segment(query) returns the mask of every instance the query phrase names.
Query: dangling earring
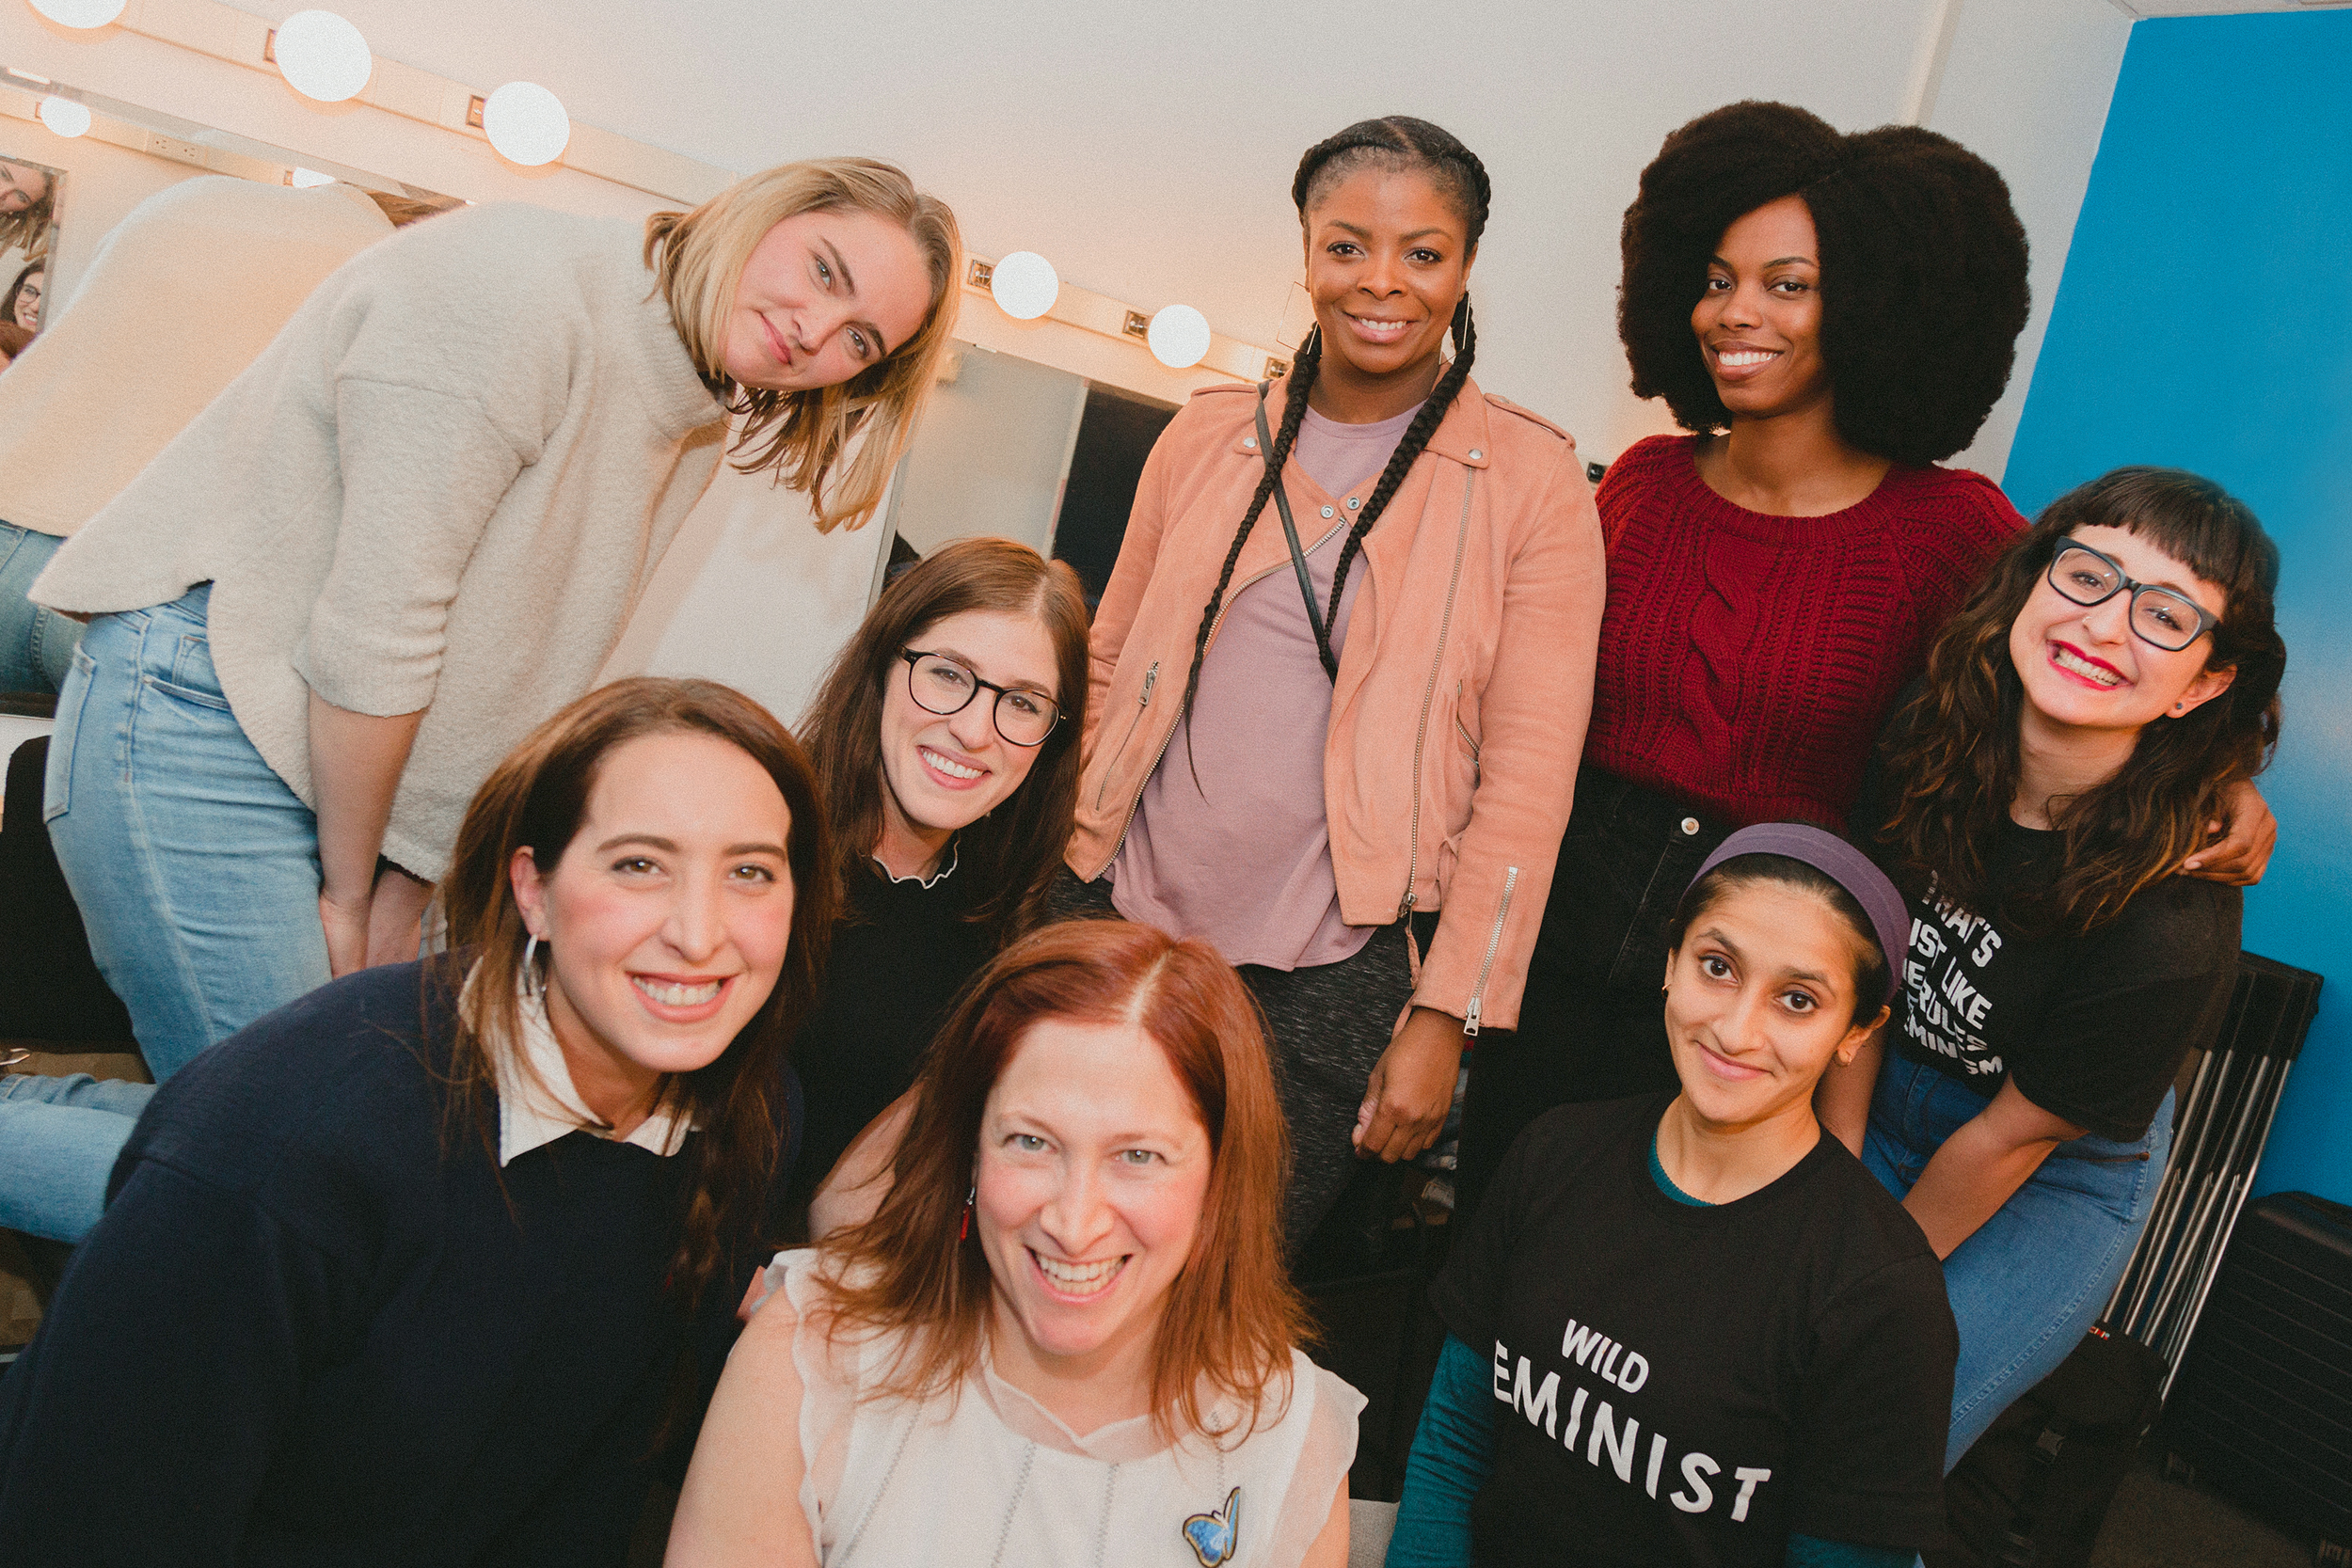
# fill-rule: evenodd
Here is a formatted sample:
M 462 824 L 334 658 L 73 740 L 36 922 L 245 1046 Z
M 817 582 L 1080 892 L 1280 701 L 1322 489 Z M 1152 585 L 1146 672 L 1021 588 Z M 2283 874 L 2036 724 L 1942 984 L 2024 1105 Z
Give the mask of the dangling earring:
M 968 1191 L 966 1204 L 963 1208 L 959 1234 L 959 1243 L 968 1240 L 970 1230 L 972 1214 L 977 1196 L 977 1184 Z
M 526 995 L 535 1001 L 544 995 L 545 982 L 535 963 L 535 954 L 540 941 L 534 932 L 528 938 L 521 963 L 523 988 Z

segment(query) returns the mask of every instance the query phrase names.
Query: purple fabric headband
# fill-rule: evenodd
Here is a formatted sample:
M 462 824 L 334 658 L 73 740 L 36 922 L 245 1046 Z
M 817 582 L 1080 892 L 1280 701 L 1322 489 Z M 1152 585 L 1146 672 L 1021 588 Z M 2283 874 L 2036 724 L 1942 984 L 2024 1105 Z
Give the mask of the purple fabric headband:
M 1826 874 L 1851 895 L 1871 922 L 1885 958 L 1888 977 L 1886 1001 L 1891 1002 L 1899 988 L 1912 925 L 1907 903 L 1892 882 L 1867 856 L 1840 837 L 1816 826 L 1790 822 L 1771 822 L 1745 827 L 1728 836 L 1702 864 L 1692 880 L 1692 886 L 1717 866 L 1732 859 L 1752 854 L 1774 854 L 1803 863 Z

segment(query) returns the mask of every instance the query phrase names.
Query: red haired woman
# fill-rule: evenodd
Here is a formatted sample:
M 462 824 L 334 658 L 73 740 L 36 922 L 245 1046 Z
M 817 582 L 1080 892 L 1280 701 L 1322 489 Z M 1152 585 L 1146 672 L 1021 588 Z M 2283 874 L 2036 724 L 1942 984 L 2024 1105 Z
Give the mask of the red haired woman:
M 1049 926 L 1005 951 L 977 983 L 940 1037 L 916 1096 L 889 1193 L 872 1219 L 770 1266 L 771 1292 L 736 1348 L 702 1431 L 670 1544 L 670 1564 L 1119 1561 L 1337 1565 L 1346 1558 L 1346 1481 L 1361 1397 L 1298 1351 L 1303 1308 L 1282 1272 L 1279 1217 L 1287 1144 L 1263 1031 L 1238 977 L 1207 945 L 1120 921 Z

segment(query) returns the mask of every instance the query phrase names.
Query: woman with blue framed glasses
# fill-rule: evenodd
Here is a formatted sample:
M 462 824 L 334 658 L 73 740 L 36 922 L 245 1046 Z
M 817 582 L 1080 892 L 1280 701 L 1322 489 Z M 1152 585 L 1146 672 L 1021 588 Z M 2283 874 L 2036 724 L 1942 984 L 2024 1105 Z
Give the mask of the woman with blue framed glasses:
M 2249 510 L 2211 482 L 2175 469 L 2122 468 L 2061 497 L 2010 549 L 1936 641 L 1923 687 L 1892 725 L 1856 824 L 1878 827 L 1878 848 L 1912 903 L 1903 999 L 1883 1040 L 1827 1078 L 1823 1117 L 1910 1210 L 1940 1258 L 1962 1339 L 1947 1468 L 2010 1402 L 2056 1368 L 2103 1309 L 2145 1223 L 2169 1153 L 2172 1082 L 2188 1049 L 2210 1044 L 2228 1007 L 2239 946 L 2240 890 L 2172 873 L 2205 836 L 2225 795 L 2263 768 L 2277 739 L 2285 648 L 2272 623 L 2279 555 Z
M 822 782 L 834 837 L 833 874 L 841 909 L 820 1001 L 791 1047 L 807 1101 L 807 1134 L 796 1180 L 804 1199 L 866 1126 L 912 1086 L 920 1060 L 959 990 L 1009 941 L 1036 925 L 1072 827 L 1082 726 L 1061 705 L 1084 701 L 1089 615 L 1072 569 L 1006 539 L 969 539 L 946 546 L 892 581 L 828 673 L 802 731 Z

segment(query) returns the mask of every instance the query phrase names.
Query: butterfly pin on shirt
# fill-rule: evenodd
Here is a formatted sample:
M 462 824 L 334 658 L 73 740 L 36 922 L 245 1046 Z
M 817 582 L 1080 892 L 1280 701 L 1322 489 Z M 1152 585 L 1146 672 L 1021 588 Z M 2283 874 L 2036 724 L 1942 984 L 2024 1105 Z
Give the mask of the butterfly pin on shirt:
M 1231 1491 L 1223 1506 L 1214 1513 L 1196 1513 L 1184 1521 L 1181 1530 L 1202 1568 L 1221 1568 L 1232 1559 L 1237 1544 L 1239 1487 Z

